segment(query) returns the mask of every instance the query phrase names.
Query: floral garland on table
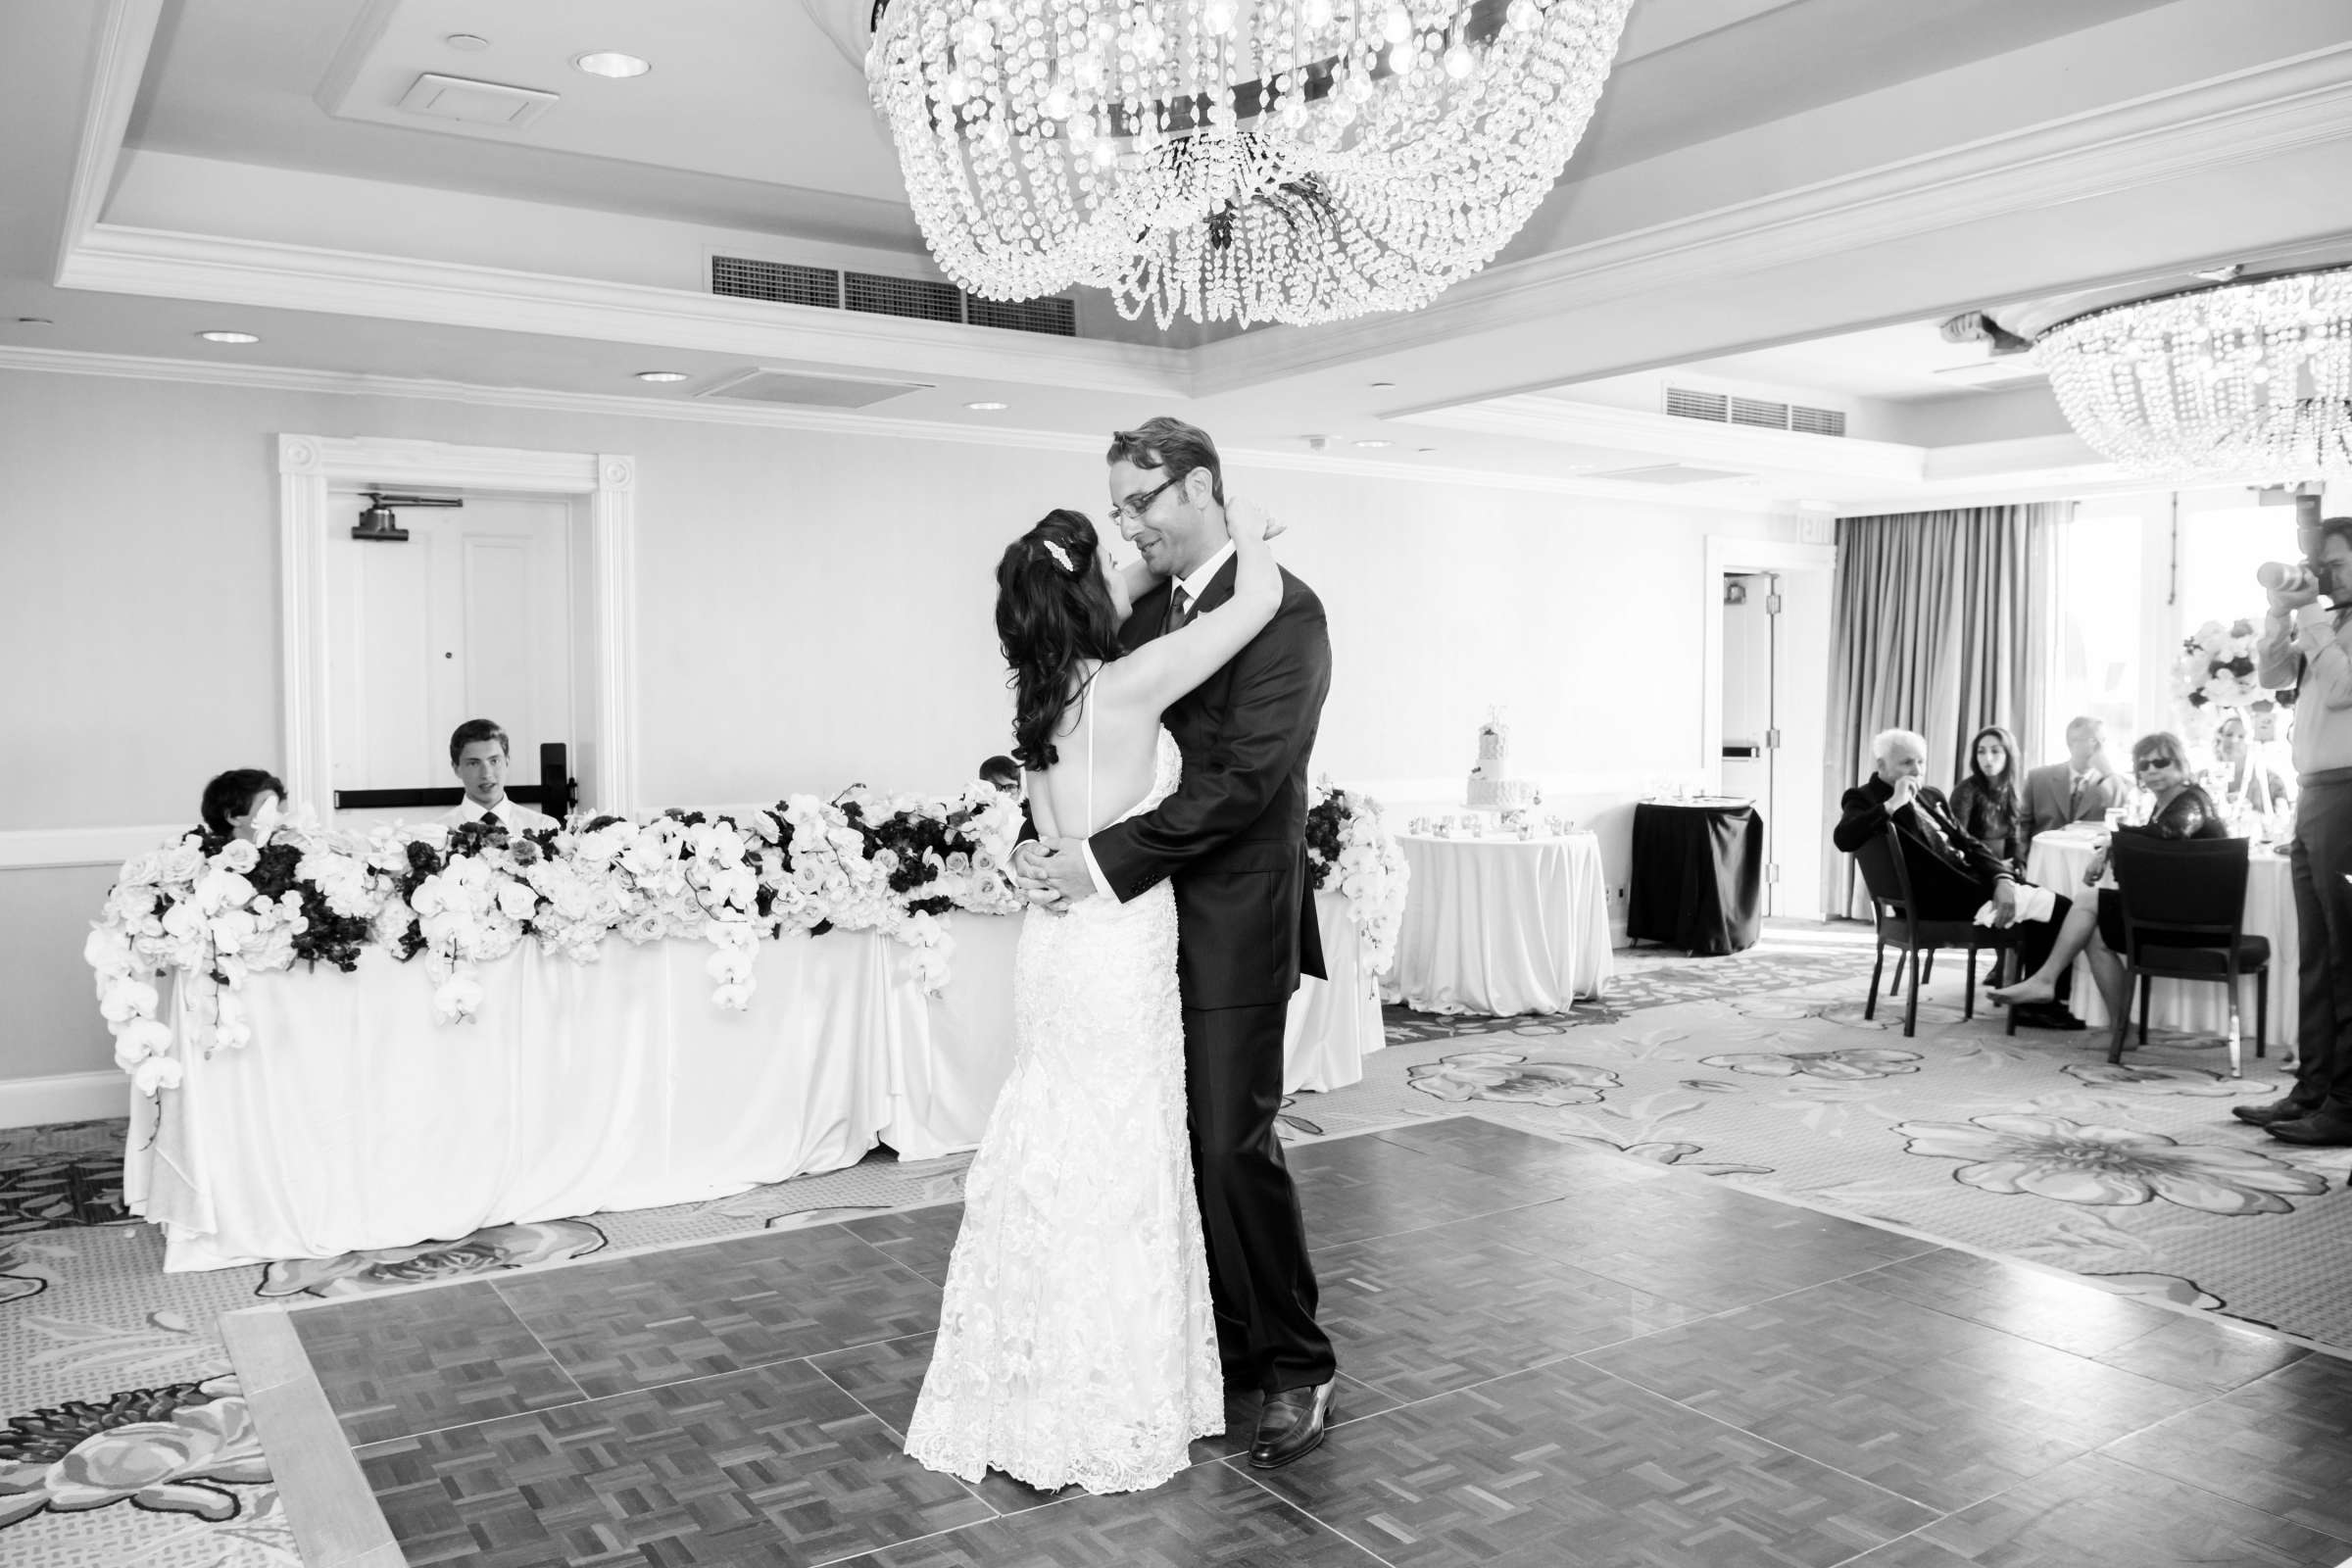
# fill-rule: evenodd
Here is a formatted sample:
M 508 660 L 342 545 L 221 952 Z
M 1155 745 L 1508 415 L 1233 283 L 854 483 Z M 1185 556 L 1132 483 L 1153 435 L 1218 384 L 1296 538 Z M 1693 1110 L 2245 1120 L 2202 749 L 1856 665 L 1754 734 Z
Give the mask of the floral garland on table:
M 400 961 L 425 958 L 437 1022 L 475 1017 L 483 997 L 475 966 L 509 955 L 526 937 L 578 963 L 598 961 L 609 934 L 639 944 L 671 938 L 701 938 L 714 949 L 707 963 L 716 1004 L 749 1007 L 757 943 L 792 932 L 875 929 L 908 947 L 925 990 L 944 987 L 953 944 L 941 916 L 954 909 L 1009 914 L 1021 906 L 1006 869 L 1019 825 L 1017 801 L 981 782 L 953 799 L 851 792 L 832 804 L 798 795 L 743 816 L 673 811 L 640 820 L 607 814 L 574 826 L 520 835 L 477 823 L 394 825 L 366 836 L 325 832 L 303 816 L 255 843 L 191 834 L 125 863 L 84 947 L 120 1063 L 143 1094 L 177 1086 L 183 1075 L 172 1028 L 158 1018 L 160 976 L 170 969 L 192 994 L 202 1050 L 240 1049 L 252 1038 L 238 995 L 250 974 L 325 961 L 349 972 L 370 947 Z
M 1333 885 L 1349 903 L 1357 925 L 1360 959 L 1367 976 L 1384 975 L 1394 962 L 1410 871 L 1397 843 L 1386 830 L 1378 803 L 1361 793 L 1351 794 L 1321 780 L 1312 789 L 1305 828 L 1305 841 L 1316 892 Z
M 2207 620 L 2182 642 L 2183 651 L 2174 669 L 2175 694 L 2185 701 L 2192 710 L 2209 707 L 2239 710 L 2269 694 L 2256 680 L 2256 631 L 2252 620 L 2241 618 L 2226 624 L 2218 620 Z

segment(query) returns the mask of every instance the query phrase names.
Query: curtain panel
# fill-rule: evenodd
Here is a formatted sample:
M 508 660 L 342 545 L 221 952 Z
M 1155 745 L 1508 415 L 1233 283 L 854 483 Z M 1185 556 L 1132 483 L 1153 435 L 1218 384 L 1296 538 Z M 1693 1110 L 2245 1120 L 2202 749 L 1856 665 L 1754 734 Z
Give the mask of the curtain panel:
M 1834 792 L 1841 792 L 1872 770 L 1871 738 L 1887 727 L 1916 730 L 1929 742 L 1927 781 L 1949 791 L 1967 768 L 1966 747 L 1979 728 L 2000 723 L 2029 748 L 2041 729 L 2051 668 L 2053 529 L 2073 514 L 2073 502 L 1948 510 L 1838 519 L 1827 764 Z M 1824 836 L 1823 909 L 1866 916 L 1867 905 L 1849 864 Z

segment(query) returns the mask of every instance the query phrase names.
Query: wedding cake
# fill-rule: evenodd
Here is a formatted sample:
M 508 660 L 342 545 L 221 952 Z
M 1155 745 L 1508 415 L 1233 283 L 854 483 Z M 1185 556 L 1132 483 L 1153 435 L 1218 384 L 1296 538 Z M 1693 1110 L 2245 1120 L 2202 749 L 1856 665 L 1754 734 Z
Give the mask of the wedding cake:
M 1508 727 L 1497 713 L 1492 713 L 1478 729 L 1478 759 L 1468 780 L 1467 806 L 1495 810 L 1523 809 L 1539 803 L 1538 791 L 1534 782 L 1507 777 Z

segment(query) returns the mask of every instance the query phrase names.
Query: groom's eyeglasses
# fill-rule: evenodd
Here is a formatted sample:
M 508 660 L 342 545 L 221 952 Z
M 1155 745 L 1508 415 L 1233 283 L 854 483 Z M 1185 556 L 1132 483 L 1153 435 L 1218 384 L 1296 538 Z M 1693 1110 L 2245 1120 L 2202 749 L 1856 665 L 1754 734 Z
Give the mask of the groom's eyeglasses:
M 1137 523 L 1162 494 L 1180 482 L 1187 474 L 1178 474 L 1152 489 L 1133 494 L 1118 502 L 1113 509 L 1115 517 Z

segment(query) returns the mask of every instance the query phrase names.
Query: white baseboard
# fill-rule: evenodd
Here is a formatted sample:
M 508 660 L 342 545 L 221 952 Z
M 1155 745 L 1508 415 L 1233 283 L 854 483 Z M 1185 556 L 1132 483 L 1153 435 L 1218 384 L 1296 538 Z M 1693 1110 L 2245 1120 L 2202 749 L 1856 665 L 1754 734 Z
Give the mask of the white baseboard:
M 0 1080 L 0 1129 L 116 1118 L 126 1114 L 130 1090 L 128 1077 L 118 1071 L 106 1071 Z

